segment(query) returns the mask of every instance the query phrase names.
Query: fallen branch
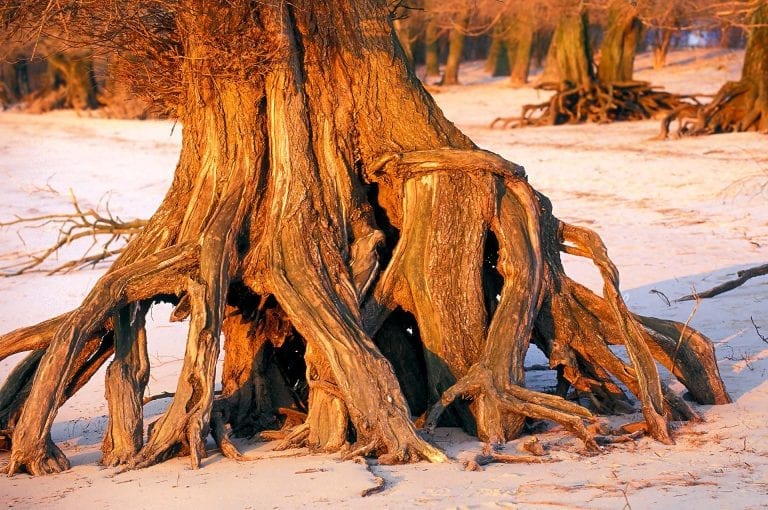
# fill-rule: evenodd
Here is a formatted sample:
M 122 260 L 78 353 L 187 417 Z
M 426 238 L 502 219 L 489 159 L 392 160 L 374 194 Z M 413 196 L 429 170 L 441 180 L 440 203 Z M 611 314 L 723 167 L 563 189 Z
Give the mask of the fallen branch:
M 768 264 L 754 267 L 743 270 L 737 272 L 737 278 L 730 280 L 705 291 L 695 294 L 690 294 L 677 299 L 676 302 L 690 301 L 690 300 L 710 298 L 726 292 L 742 285 L 752 278 L 768 274 Z
M 373 476 L 374 480 L 374 485 L 370 487 L 363 489 L 360 494 L 361 497 L 365 497 L 373 495 L 381 492 L 385 490 L 386 486 L 386 480 L 382 477 L 377 475 L 372 471 L 371 466 L 367 460 L 363 456 L 359 456 L 354 459 L 355 462 L 365 466 L 366 470 Z
M 539 453 L 535 453 L 532 455 L 516 455 L 499 453 L 492 444 L 486 443 L 483 447 L 482 452 L 469 458 L 462 459 L 462 466 L 467 471 L 480 471 L 482 466 L 493 463 L 516 464 L 549 463 L 560 461 L 544 454 L 543 450 Z
M 768 343 L 768 337 L 767 337 L 760 332 L 760 327 L 755 323 L 754 318 L 750 316 L 750 320 L 754 328 L 757 335 L 764 343 Z

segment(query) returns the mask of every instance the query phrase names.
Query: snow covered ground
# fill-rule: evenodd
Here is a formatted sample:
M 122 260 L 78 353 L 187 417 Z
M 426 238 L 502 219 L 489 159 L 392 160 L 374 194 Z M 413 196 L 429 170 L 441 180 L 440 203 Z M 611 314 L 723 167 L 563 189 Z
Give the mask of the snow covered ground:
M 699 407 L 707 423 L 679 427 L 673 447 L 645 440 L 608 448 L 596 457 L 580 455 L 580 444 L 557 428 L 537 436 L 560 462 L 528 465 L 490 465 L 482 472 L 462 472 L 459 463 L 371 468 L 387 481 L 384 492 L 362 499 L 359 492 L 375 484 L 373 475 L 360 465 L 325 455 L 295 456 L 238 464 L 213 452 L 198 471 L 188 469 L 188 459 L 175 459 L 148 469 L 120 474 L 96 466 L 106 413 L 101 374 L 60 410 L 52 434 L 73 463 L 72 471 L 34 480 L 25 475 L 0 479 L 0 501 L 13 508 L 175 508 L 212 506 L 216 508 L 383 507 L 468 508 L 687 508 L 707 504 L 719 508 L 767 508 L 768 499 L 768 344 L 758 337 L 752 319 L 768 337 L 768 279 L 763 277 L 718 297 L 702 301 L 691 323 L 715 342 L 721 373 L 735 402 L 729 406 Z M 675 298 L 732 278 L 739 269 L 768 262 L 768 138 L 759 134 L 737 134 L 668 141 L 654 141 L 659 121 L 494 131 L 487 127 L 494 117 L 518 114 L 521 104 L 542 100 L 533 88 L 510 89 L 503 80 L 484 77 L 480 63 L 465 65 L 462 86 L 445 88 L 435 95 L 441 107 L 476 143 L 526 167 L 531 183 L 554 201 L 556 216 L 600 232 L 622 274 L 622 290 L 630 307 L 639 313 L 686 321 L 693 304 L 673 302 Z M 108 203 L 111 213 L 124 219 L 150 216 L 170 183 L 180 145 L 179 131 L 169 122 L 136 122 L 80 117 L 68 112 L 35 116 L 0 112 L 0 220 L 71 210 L 69 188 L 84 207 Z M 36 273 L 0 281 L 0 333 L 28 325 L 75 307 L 102 272 L 104 268 L 54 276 Z M 646 55 L 637 60 L 638 77 L 677 92 L 713 93 L 725 80 L 738 78 L 743 53 L 715 50 L 673 52 L 668 68 L 654 72 Z M 153 368 L 149 392 L 173 391 L 183 355 L 184 327 L 167 323 L 168 309 L 154 309 L 149 334 Z M 453 429 L 439 429 L 434 440 L 454 458 L 479 451 L 481 444 Z M 568 269 L 579 280 L 596 287 L 599 277 L 587 262 L 568 259 Z M 0 254 L 25 250 L 15 228 L 0 229 Z M 43 228 L 20 233 L 29 250 L 55 238 L 55 230 Z M 270 444 L 242 444 L 249 453 L 270 454 Z M 18 360 L 18 356 L 0 362 L 0 382 Z M 165 403 L 156 401 L 145 410 L 150 417 L 160 413 Z M 505 450 L 515 453 L 520 443 L 510 442 Z M 0 452 L 0 465 L 8 458 Z

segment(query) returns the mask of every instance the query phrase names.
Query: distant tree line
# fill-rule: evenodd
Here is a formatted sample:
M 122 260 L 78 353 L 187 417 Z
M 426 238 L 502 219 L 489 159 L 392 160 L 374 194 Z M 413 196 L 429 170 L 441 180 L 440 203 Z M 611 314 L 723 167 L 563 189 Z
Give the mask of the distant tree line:
M 486 60 L 486 70 L 494 76 L 509 76 L 513 86 L 527 83 L 531 67 L 543 67 L 549 62 L 544 79 L 553 79 L 554 59 L 546 56 L 556 51 L 552 44 L 554 32 L 575 12 L 584 13 L 589 41 L 593 48 L 599 48 L 605 39 L 611 17 L 611 9 L 621 5 L 632 7 L 633 14 L 630 27 L 636 52 L 652 51 L 654 68 L 665 66 L 667 54 L 671 48 L 695 45 L 718 45 L 724 48 L 743 48 L 746 43 L 745 19 L 750 1 L 718 2 L 710 0 L 637 1 L 619 0 L 574 1 L 558 0 L 509 0 L 502 2 L 495 0 L 412 0 L 400 4 L 394 24 L 403 49 L 414 64 L 424 66 L 423 77 L 445 85 L 458 83 L 458 71 L 461 61 Z M 595 51 L 595 58 L 599 59 L 603 52 Z
M 579 17 L 589 47 L 594 48 L 578 66 L 583 70 L 606 58 L 621 59 L 612 66 L 625 78 L 630 76 L 635 52 L 652 51 L 654 68 L 664 67 L 670 48 L 689 45 L 692 33 L 701 40 L 728 48 L 745 46 L 749 13 L 756 1 L 668 0 L 593 0 L 588 2 L 563 0 L 400 0 L 392 3 L 394 28 L 403 49 L 412 64 L 424 66 L 421 78 L 444 85 L 458 84 L 460 63 L 469 60 L 486 60 L 486 71 L 494 76 L 509 76 L 512 85 L 528 83 L 531 67 L 544 68 L 539 81 L 561 81 L 573 74 L 575 62 L 567 63 L 557 57 L 557 36 L 574 16 Z M 31 42 L 23 35 L 24 44 L 5 44 L 0 53 L 0 108 L 23 102 L 26 111 L 39 112 L 60 108 L 88 109 L 105 108 L 112 116 L 141 118 L 151 114 L 145 102 L 131 95 L 115 59 L 91 51 L 64 47 L 51 36 Z M 612 32 L 610 26 L 620 7 L 627 23 Z

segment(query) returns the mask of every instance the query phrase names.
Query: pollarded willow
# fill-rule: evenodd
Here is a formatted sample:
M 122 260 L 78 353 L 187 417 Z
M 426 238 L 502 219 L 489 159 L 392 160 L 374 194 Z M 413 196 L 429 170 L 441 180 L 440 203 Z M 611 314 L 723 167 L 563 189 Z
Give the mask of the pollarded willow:
M 529 186 L 523 168 L 477 147 L 444 117 L 407 65 L 383 1 L 247 2 L 210 3 L 189 0 L 171 12 L 161 1 L 146 8 L 166 10 L 150 19 L 162 19 L 177 40 L 179 87 L 176 109 L 184 129 L 182 151 L 172 186 L 155 214 L 75 311 L 0 337 L 0 358 L 22 351 L 33 351 L 11 374 L 0 391 L 0 420 L 12 444 L 8 473 L 44 474 L 67 469 L 70 464 L 49 436 L 56 409 L 112 357 L 106 378 L 109 421 L 103 446 L 103 464 L 136 468 L 188 453 L 195 468 L 205 454 L 205 436 L 212 434 L 225 454 L 241 459 L 229 436 L 284 427 L 282 447 L 302 444 L 318 450 L 377 455 L 380 462 L 443 461 L 446 455 L 421 436 L 413 420 L 430 429 L 440 423 L 460 425 L 488 442 L 516 438 L 527 416 L 556 421 L 594 448 L 593 411 L 563 398 L 570 387 L 592 400 L 598 412 L 625 410 L 632 405 L 619 382 L 637 397 L 651 436 L 670 443 L 669 420 L 696 417 L 685 402 L 661 383 L 654 358 L 669 368 L 701 403 L 730 401 L 718 373 L 712 345 L 704 336 L 680 324 L 631 314 L 618 293 L 618 273 L 596 233 L 558 221 L 547 198 Z M 144 433 L 141 406 L 149 372 L 144 315 L 158 299 L 174 302 L 173 320 L 189 319 L 187 347 L 174 398 L 164 415 Z M 531 341 L 542 348 L 560 375 L 557 396 L 525 388 L 523 360 Z M 560 262 L 561 251 L 587 257 L 597 264 L 606 282 L 600 297 L 567 277 Z M 241 62 L 229 73 L 220 60 L 234 48 L 262 59 L 253 73 Z M 216 363 L 223 342 L 222 395 L 214 394 Z M 621 360 L 609 345 L 625 344 L 631 361 Z

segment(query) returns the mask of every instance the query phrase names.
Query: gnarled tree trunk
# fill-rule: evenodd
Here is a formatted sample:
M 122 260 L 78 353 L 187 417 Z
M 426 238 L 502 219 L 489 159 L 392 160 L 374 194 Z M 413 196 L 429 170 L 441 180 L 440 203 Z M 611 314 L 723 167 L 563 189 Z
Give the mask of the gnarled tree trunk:
M 381 462 L 442 461 L 446 455 L 419 436 L 408 404 L 425 413 L 426 429 L 433 428 L 450 405 L 450 420 L 492 442 L 518 436 L 526 416 L 560 422 L 593 449 L 592 411 L 562 398 L 525 388 L 523 360 L 531 340 L 542 346 L 560 373 L 563 392 L 571 385 L 607 411 L 628 405 L 614 378 L 635 393 L 652 437 L 670 443 L 668 420 L 695 414 L 660 382 L 653 356 L 666 363 L 683 325 L 636 318 L 627 310 L 618 291 L 618 273 L 596 233 L 557 221 L 546 198 L 531 188 L 522 168 L 476 146 L 444 117 L 403 59 L 382 0 L 308 2 L 305 6 L 238 2 L 186 6 L 174 14 L 184 58 L 178 60 L 184 88 L 177 107 L 184 127 L 182 151 L 172 186 L 156 214 L 77 309 L 51 320 L 0 336 L 0 356 L 33 349 L 0 390 L 0 429 L 10 429 L 12 448 L 8 472 L 50 473 L 68 468 L 68 461 L 49 436 L 57 408 L 114 353 L 107 375 L 109 425 L 103 446 L 104 464 L 143 467 L 177 454 L 188 454 L 195 468 L 205 454 L 205 437 L 212 433 L 225 455 L 242 459 L 230 440 L 230 432 L 252 433 L 276 424 L 277 407 L 295 404 L 294 417 L 306 410 L 306 421 L 288 432 L 284 445 L 303 444 L 316 449 L 378 455 Z M 172 404 L 144 437 L 140 403 L 148 375 L 143 317 L 152 301 L 174 301 L 173 320 L 189 317 L 187 349 Z M 729 402 L 707 338 L 690 332 L 672 367 L 697 398 L 706 403 Z M 598 265 L 606 282 L 600 297 L 567 278 L 560 263 L 560 251 L 588 257 Z M 301 358 L 308 393 L 291 393 L 297 375 L 272 377 L 264 354 L 288 341 L 304 343 L 279 364 L 282 369 Z M 243 29 L 254 29 L 247 43 L 256 59 L 234 73 L 218 69 L 222 40 L 241 45 Z M 213 394 L 222 331 L 226 350 L 221 398 Z M 631 361 L 619 360 L 607 346 L 625 344 Z

